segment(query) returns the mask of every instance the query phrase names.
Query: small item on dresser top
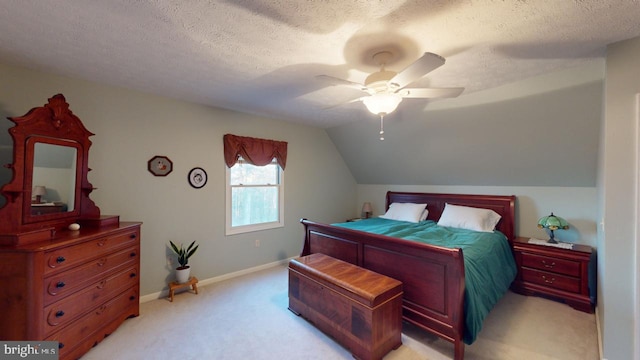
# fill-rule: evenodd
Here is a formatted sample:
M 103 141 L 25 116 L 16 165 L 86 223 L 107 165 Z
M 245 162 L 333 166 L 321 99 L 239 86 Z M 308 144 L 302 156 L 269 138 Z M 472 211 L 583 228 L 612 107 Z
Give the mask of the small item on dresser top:
M 68 229 L 72 231 L 76 231 L 80 229 L 80 225 L 77 223 L 73 223 L 68 226 Z
M 543 240 L 534 238 L 530 238 L 528 242 L 533 244 L 540 245 L 549 246 L 567 249 L 572 249 L 574 244 L 568 243 L 559 242 L 555 243 L 551 243 L 546 240 Z

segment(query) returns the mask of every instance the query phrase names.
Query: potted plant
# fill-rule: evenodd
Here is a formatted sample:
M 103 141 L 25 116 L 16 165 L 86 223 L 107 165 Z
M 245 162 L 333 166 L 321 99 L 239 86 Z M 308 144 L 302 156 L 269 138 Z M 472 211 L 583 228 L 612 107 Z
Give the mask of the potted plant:
M 185 249 L 182 243 L 179 247 L 174 243 L 170 240 L 170 245 L 172 249 L 178 256 L 178 262 L 180 266 L 176 268 L 176 280 L 180 283 L 185 283 L 189 280 L 190 276 L 190 267 L 188 263 L 189 258 L 196 252 L 199 246 L 194 241 Z

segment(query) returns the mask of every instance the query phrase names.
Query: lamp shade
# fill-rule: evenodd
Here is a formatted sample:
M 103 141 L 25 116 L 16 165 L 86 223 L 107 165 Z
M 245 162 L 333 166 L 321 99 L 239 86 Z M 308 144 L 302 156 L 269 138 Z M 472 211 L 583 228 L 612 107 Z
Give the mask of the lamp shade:
M 32 195 L 35 196 L 41 196 L 46 195 L 46 187 L 44 186 L 34 186 L 33 193 Z
M 42 201 L 42 196 L 47 194 L 45 186 L 34 186 L 32 194 L 33 197 L 35 197 L 35 203 L 41 203 Z
M 565 230 L 569 228 L 568 222 L 566 220 L 551 213 L 549 216 L 545 216 L 539 219 L 538 224 L 538 228 L 546 228 L 554 231 L 560 229 L 565 229 Z
M 363 102 L 367 108 L 370 112 L 377 115 L 384 114 L 389 114 L 394 111 L 402 100 L 402 98 L 400 95 L 393 93 L 378 93 L 364 98 Z
M 362 213 L 366 214 L 365 215 L 365 218 L 369 218 L 369 217 L 372 212 L 372 206 L 370 202 L 365 202 L 363 205 L 362 209 Z

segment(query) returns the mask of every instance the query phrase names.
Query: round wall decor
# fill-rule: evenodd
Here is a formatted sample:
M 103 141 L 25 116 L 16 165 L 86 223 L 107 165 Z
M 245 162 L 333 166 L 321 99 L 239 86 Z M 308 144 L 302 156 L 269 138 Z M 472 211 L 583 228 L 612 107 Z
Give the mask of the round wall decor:
M 197 167 L 195 168 L 194 168 L 189 172 L 188 177 L 189 184 L 193 187 L 198 189 L 204 187 L 207 181 L 207 174 L 204 169 L 200 168 L 201 167 Z

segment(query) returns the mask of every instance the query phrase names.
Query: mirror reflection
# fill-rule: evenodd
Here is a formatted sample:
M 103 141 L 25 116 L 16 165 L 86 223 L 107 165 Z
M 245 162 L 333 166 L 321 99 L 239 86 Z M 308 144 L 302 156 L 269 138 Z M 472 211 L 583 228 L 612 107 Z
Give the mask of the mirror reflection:
M 31 215 L 40 215 L 73 211 L 75 206 L 75 200 L 77 156 L 77 148 L 38 142 L 34 144 L 33 176 L 32 181 Z

